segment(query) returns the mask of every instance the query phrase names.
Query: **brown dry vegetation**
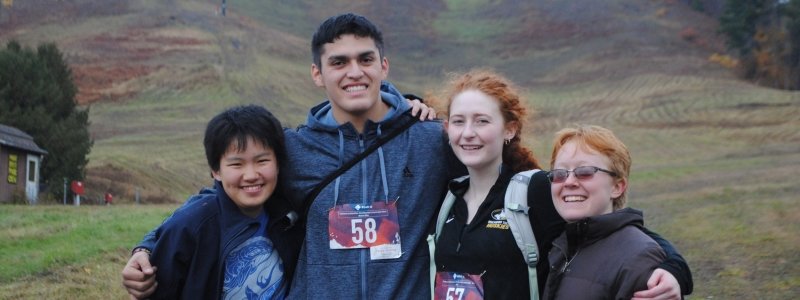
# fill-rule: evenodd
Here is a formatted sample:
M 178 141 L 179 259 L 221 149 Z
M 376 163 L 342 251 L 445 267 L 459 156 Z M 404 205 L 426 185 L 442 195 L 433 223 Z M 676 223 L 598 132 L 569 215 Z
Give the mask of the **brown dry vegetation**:
M 80 56 L 72 58 L 73 75 L 80 91 L 76 100 L 81 104 L 87 104 L 101 100 L 123 100 L 131 97 L 144 88 L 147 81 L 155 72 L 178 67 L 154 62 L 169 56 L 191 56 L 211 43 L 206 40 L 183 36 L 193 32 L 176 32 L 174 37 L 162 35 L 154 28 L 149 30 L 145 29 L 129 30 L 113 36 L 109 33 L 103 33 L 75 42 L 81 45 L 82 51 Z

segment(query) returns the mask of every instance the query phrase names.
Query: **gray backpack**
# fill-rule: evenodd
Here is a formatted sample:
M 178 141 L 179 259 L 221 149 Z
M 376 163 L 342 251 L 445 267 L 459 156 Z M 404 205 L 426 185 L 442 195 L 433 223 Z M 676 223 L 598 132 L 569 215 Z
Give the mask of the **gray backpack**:
M 538 248 L 530 222 L 527 193 L 530 180 L 534 174 L 541 170 L 535 169 L 518 173 L 513 176 L 506 191 L 503 211 L 515 240 L 522 253 L 528 267 L 528 274 L 531 299 L 539 300 L 538 283 L 536 265 L 538 261 Z M 429 246 L 430 262 L 431 299 L 433 299 L 436 265 L 434 260 L 435 244 L 438 239 L 455 200 L 455 196 L 449 190 L 438 214 L 435 233 L 428 236 L 427 241 Z M 462 183 L 469 176 L 463 176 L 454 180 Z

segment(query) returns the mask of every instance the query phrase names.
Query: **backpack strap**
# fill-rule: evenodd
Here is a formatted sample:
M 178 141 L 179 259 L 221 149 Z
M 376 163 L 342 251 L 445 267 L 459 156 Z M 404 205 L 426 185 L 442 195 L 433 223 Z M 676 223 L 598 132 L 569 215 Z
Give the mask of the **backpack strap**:
M 528 268 L 530 295 L 531 299 L 539 300 L 538 290 L 537 265 L 539 259 L 538 246 L 531 226 L 527 194 L 529 182 L 534 174 L 541 170 L 535 169 L 518 173 L 513 176 L 506 191 L 505 198 L 504 213 L 515 240 L 522 253 Z
M 335 171 L 329 174 L 314 187 L 314 188 L 299 205 L 303 211 L 301 217 L 305 223 L 310 208 L 313 203 L 322 190 L 332 181 L 347 171 L 370 154 L 383 145 L 407 130 L 413 125 L 417 123 L 418 119 L 410 114 L 411 109 L 409 109 L 400 116 L 404 119 L 402 124 L 388 134 L 380 136 L 375 142 L 362 152 L 345 163 Z
M 427 237 L 427 241 L 430 255 L 429 262 L 430 283 L 431 291 L 431 299 L 434 299 L 434 288 L 436 272 L 435 253 L 435 243 L 437 242 L 443 227 L 455 201 L 456 197 L 448 190 L 447 194 L 439 210 L 436 222 L 435 232 Z M 469 177 L 466 175 L 453 180 L 461 183 Z
M 437 241 L 441 233 L 443 227 L 446 221 L 446 219 L 449 215 L 456 198 L 453 193 L 448 190 L 447 194 L 440 208 L 439 213 L 437 219 L 435 232 L 434 237 L 434 242 Z M 470 176 L 466 175 L 452 180 L 459 183 L 465 181 Z

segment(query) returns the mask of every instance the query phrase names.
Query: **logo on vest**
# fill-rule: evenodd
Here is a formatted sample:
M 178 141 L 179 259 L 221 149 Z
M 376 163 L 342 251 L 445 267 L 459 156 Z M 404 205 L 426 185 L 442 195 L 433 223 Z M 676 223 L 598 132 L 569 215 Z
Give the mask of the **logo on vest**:
M 510 228 L 508 224 L 507 219 L 502 208 L 492 211 L 491 215 L 491 219 L 487 223 L 486 228 L 495 229 L 507 230 Z

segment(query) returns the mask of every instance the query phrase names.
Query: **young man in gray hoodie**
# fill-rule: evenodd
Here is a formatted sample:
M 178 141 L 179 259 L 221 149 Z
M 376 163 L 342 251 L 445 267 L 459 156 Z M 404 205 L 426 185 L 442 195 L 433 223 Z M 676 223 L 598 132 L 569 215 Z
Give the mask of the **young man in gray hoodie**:
M 428 270 L 429 254 L 425 241 L 428 225 L 443 196 L 451 167 L 444 156 L 449 150 L 440 122 L 417 122 L 398 136 L 386 143 L 323 189 L 310 207 L 307 218 L 306 241 L 302 248 L 289 298 L 344 299 L 423 299 L 430 296 Z M 287 194 L 304 196 L 327 175 L 374 143 L 377 139 L 401 126 L 408 119 L 403 113 L 407 108 L 404 98 L 386 79 L 390 64 L 384 55 L 382 33 L 362 15 L 346 14 L 331 18 L 322 23 L 312 39 L 313 64 L 311 74 L 316 85 L 325 89 L 328 101 L 312 108 L 305 125 L 287 135 L 290 165 L 285 183 Z M 346 214 L 358 214 L 355 219 Z
M 310 205 L 305 221 L 305 242 L 301 250 L 288 299 L 421 299 L 430 298 L 429 255 L 425 239 L 432 219 L 446 191 L 447 182 L 464 169 L 455 162 L 440 121 L 418 122 L 382 146 L 324 187 Z M 314 83 L 325 90 L 328 99 L 311 109 L 305 124 L 294 130 L 285 130 L 288 164 L 281 172 L 283 189 L 302 215 L 304 208 L 303 201 L 324 178 L 374 143 L 382 136 L 402 126 L 408 120 L 404 112 L 410 108 L 402 94 L 386 80 L 390 64 L 384 55 L 382 34 L 373 23 L 362 16 L 348 13 L 329 18 L 320 25 L 312 39 L 313 64 L 310 71 Z M 155 284 L 153 271 L 145 254 L 135 253 L 123 271 L 123 284 L 134 297 L 145 298 Z M 137 248 L 147 248 L 153 240 L 147 237 Z

